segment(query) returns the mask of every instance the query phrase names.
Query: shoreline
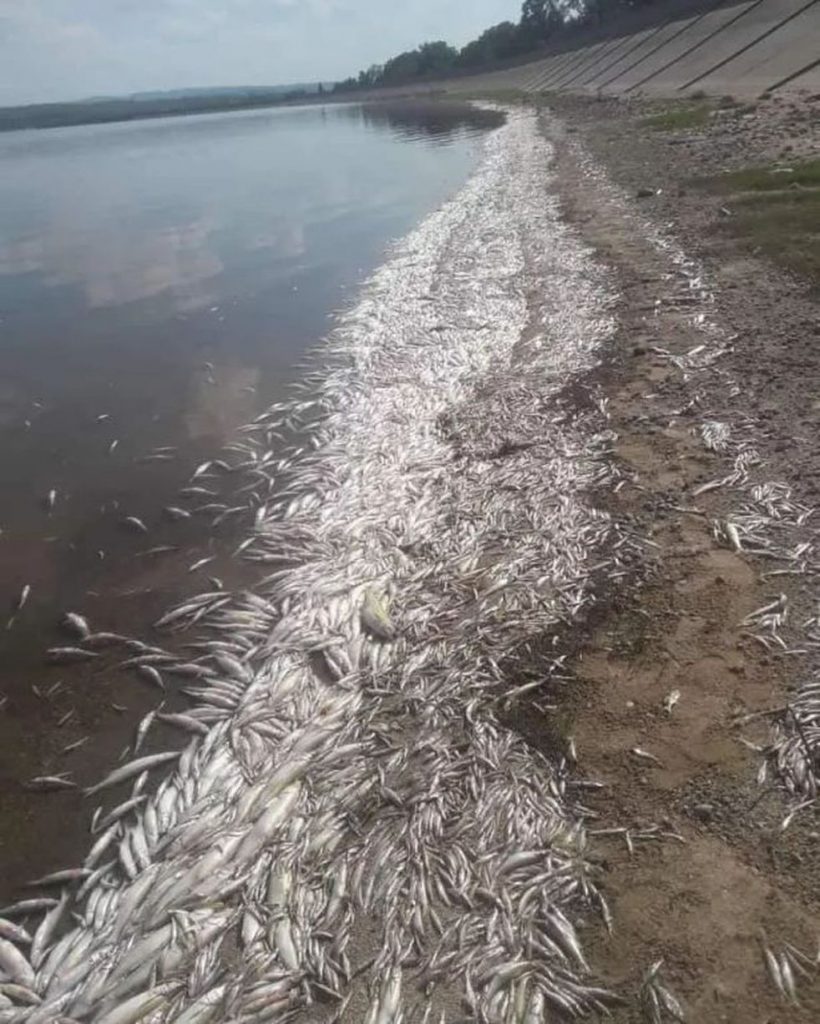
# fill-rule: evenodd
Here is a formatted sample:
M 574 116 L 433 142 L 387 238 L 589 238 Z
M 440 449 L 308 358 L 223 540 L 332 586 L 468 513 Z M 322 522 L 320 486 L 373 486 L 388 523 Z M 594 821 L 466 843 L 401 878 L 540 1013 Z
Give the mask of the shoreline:
M 793 442 L 795 412 L 811 438 L 814 353 L 802 345 L 802 378 L 785 385 L 791 405 L 762 387 L 784 366 L 784 333 L 811 320 L 817 304 L 804 287 L 724 236 L 703 243 L 701 216 L 721 217 L 712 198 L 688 197 L 686 182 L 709 160 L 679 160 L 661 192 L 641 195 L 670 143 L 643 128 L 644 107 L 554 100 L 556 111 L 513 110 L 476 178 L 398 247 L 332 336 L 329 352 L 354 356 L 351 366 L 315 372 L 319 399 L 275 406 L 251 425 L 238 454 L 250 476 L 272 469 L 277 435 L 305 416 L 312 449 L 275 464 L 286 490 L 269 501 L 245 552 L 258 559 L 263 591 L 188 603 L 175 624 L 212 625 L 191 719 L 209 730 L 184 750 L 178 768 L 113 838 L 120 851 L 106 872 L 109 896 L 92 894 L 82 923 L 61 940 L 77 989 L 54 983 L 60 955 L 34 977 L 52 1012 L 105 1013 L 127 997 L 164 1022 L 194 1003 L 207 1021 L 266 1001 L 280 1013 L 331 1021 L 433 1012 L 542 1019 L 548 1006 L 570 1016 L 608 1008 L 616 1022 L 636 1021 L 649 1000 L 679 1001 L 703 1019 L 810 1021 L 820 1009 L 818 978 L 798 977 L 799 1007 L 775 989 L 763 951 L 811 950 L 817 907 L 816 810 L 784 800 L 766 723 L 813 667 L 813 652 L 791 656 L 813 604 L 808 563 L 820 472 Z M 149 968 L 160 949 L 175 967 L 146 975 L 133 951 L 145 947 Z M 184 952 L 168 922 L 182 912 L 193 949 Z M 196 953 L 208 958 L 209 973 L 183 992 Z M 772 591 L 785 593 L 791 617 L 771 619 Z M 781 334 L 771 341 L 758 325 L 776 320 Z
M 630 482 L 620 493 L 611 514 L 631 521 L 653 543 L 643 584 L 614 601 L 574 663 L 580 684 L 572 723 L 582 765 L 608 785 L 591 803 L 614 833 L 608 845 L 605 890 L 614 903 L 615 939 L 593 927 L 591 954 L 609 980 L 639 982 L 639 963 L 663 958 L 665 975 L 692 1014 L 726 1021 L 815 1019 L 820 1005 L 818 980 L 800 977 L 797 1006 L 778 991 L 764 959 L 765 949 L 812 948 L 817 910 L 818 854 L 816 812 L 798 792 L 789 799 L 769 745 L 783 740 L 770 726 L 813 672 L 817 658 L 801 624 L 813 615 L 811 510 L 818 504 L 811 422 L 817 361 L 809 340 L 817 309 L 809 282 L 787 274 L 726 232 L 720 200 L 692 183 L 702 175 L 772 160 L 793 140 L 782 135 L 785 111 L 777 103 L 761 104 L 744 134 L 734 136 L 732 119 L 658 135 L 645 126 L 657 105 L 550 98 L 546 105 L 545 129 L 558 145 L 559 189 L 565 214 L 618 277 L 621 298 L 615 347 L 603 375 L 616 442 L 616 457 Z M 647 844 L 627 842 L 625 830 L 661 818 L 680 840 Z M 789 617 L 770 621 L 759 610 L 777 603 L 784 593 Z
M 537 1015 L 547 1003 L 578 1013 L 605 1006 L 613 998 L 589 978 L 571 918 L 597 895 L 585 863 L 582 819 L 568 765 L 536 754 L 495 718 L 499 685 L 512 676 L 528 691 L 544 670 L 529 650 L 592 601 L 590 555 L 611 533 L 608 518 L 586 503 L 586 490 L 611 481 L 607 433 L 597 436 L 600 409 L 577 417 L 553 404 L 570 377 L 592 366 L 612 327 L 604 281 L 543 199 L 549 178 L 546 147 L 530 113 L 518 111 L 488 140 L 485 161 L 461 192 L 399 245 L 332 337 L 328 352 L 351 360 L 306 378 L 319 388 L 316 398 L 273 406 L 230 447 L 264 503 L 242 553 L 260 562 L 263 576 L 255 592 L 205 594 L 164 617 L 173 630 L 211 626 L 202 654 L 190 663 L 157 651 L 163 671 L 195 675 L 186 727 L 197 733 L 154 793 L 142 782 L 84 864 L 81 920 L 43 956 L 45 939 L 35 942 L 28 985 L 43 1002 L 33 1016 L 115 1012 L 119 1002 L 172 1019 L 200 993 L 207 1016 L 259 1002 L 259 961 L 275 972 L 282 1010 L 322 1003 L 396 1018 L 401 991 L 410 1006 L 525 1002 Z M 497 993 L 486 981 L 498 965 L 520 955 L 519 941 L 548 952 L 530 982 L 515 984 L 519 969 Z M 311 450 L 276 456 L 276 439 L 304 420 Z M 424 1000 L 408 974 L 420 959 L 441 983 Z M 204 989 L 194 954 L 204 945 L 214 950 Z M 62 902 L 37 930 L 51 940 L 66 908 Z M 442 929 L 461 965 L 440 970 Z M 530 920 L 511 908 L 535 897 L 544 918 Z M 152 766 L 141 758 L 118 769 L 111 782 Z M 190 936 L 182 945 L 172 924 L 184 911 Z M 161 950 L 160 984 L 148 985 Z M 219 955 L 238 940 L 242 958 Z M 152 950 L 139 968 L 135 950 Z

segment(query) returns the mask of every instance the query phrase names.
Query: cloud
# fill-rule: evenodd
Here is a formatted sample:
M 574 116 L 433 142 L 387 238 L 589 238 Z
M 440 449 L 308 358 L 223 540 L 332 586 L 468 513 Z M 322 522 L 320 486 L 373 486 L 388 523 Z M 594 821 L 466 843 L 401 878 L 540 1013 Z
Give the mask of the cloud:
M 269 84 L 338 79 L 430 38 L 446 38 L 459 46 L 494 22 L 519 16 L 520 0 L 325 0 L 0 0 L 0 103 L 65 99 L 175 87 L 239 84 Z

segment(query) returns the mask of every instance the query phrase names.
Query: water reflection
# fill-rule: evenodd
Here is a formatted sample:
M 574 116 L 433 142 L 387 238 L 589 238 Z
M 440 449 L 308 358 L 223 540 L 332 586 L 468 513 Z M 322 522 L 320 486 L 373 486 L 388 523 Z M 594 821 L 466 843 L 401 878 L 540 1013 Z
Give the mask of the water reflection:
M 0 243 L 0 276 L 40 274 L 46 287 L 75 286 L 82 291 L 88 309 L 113 306 L 170 293 L 178 310 L 185 311 L 205 307 L 213 296 L 204 284 L 222 273 L 223 262 L 208 244 L 213 225 L 205 219 L 168 226 L 151 231 L 125 231 L 116 220 L 112 223 L 107 210 L 84 210 L 81 223 L 76 206 L 54 211 L 51 222 L 46 230 Z M 101 215 L 97 223 L 89 223 L 88 216 Z
M 421 194 L 461 174 L 466 155 L 452 146 L 498 125 L 500 114 L 459 104 L 425 102 L 299 108 L 168 122 L 15 133 L 1 139 L 0 230 L 0 314 L 24 313 L 45 292 L 61 290 L 91 310 L 162 298 L 179 314 L 208 309 L 239 276 L 258 273 L 290 274 L 296 268 L 335 262 L 340 254 L 325 248 L 349 244 L 361 227 L 351 222 L 366 209 L 385 219 L 416 207 Z M 430 159 L 418 145 L 421 140 L 449 147 L 453 157 Z M 396 141 L 417 143 L 414 147 L 395 147 Z
M 497 111 L 458 103 L 439 101 L 408 101 L 396 103 L 390 101 L 339 107 L 338 114 L 360 122 L 368 127 L 383 130 L 387 128 L 399 138 L 412 141 L 428 138 L 437 142 L 448 143 L 460 137 L 483 132 L 499 127 L 503 120 L 503 114 Z

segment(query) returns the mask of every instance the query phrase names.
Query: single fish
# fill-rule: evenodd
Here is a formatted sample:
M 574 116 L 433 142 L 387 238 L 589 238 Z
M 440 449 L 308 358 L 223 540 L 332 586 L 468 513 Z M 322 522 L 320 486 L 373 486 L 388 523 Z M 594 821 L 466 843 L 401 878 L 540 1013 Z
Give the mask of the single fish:
M 35 975 L 32 966 L 23 954 L 8 940 L 0 938 L 0 967 L 12 981 L 29 989 L 33 989 L 35 985 Z
M 138 557 L 152 557 L 160 554 L 169 553 L 178 550 L 178 545 L 160 545 L 139 553 Z
M 679 689 L 674 689 L 664 698 L 663 705 L 666 712 L 670 714 L 679 701 L 681 696 L 681 693 Z
M 175 751 L 150 755 L 140 758 L 113 771 L 99 783 L 85 790 L 85 795 L 89 796 L 103 789 L 127 780 L 138 774 L 144 770 L 153 768 L 179 758 L 181 752 Z
M 81 868 L 74 868 L 55 872 L 27 883 L 28 888 L 43 886 L 59 885 L 85 879 L 90 873 L 89 869 Z
M 165 514 L 170 518 L 176 520 L 186 520 L 192 518 L 192 514 L 190 511 L 174 506 L 168 506 L 164 508 Z
M 0 994 L 4 995 L 14 1002 L 25 1005 L 35 1006 L 42 1004 L 42 997 L 40 996 L 30 988 L 13 982 L 0 983 Z
M 4 918 L 0 917 L 0 937 L 4 938 L 12 942 L 23 945 L 29 945 L 32 940 L 31 935 L 23 928 Z
M 149 664 L 139 664 L 136 669 L 137 673 L 155 685 L 161 690 L 165 690 L 165 685 L 159 671 Z
M 141 519 L 135 516 L 128 516 L 123 519 L 123 524 L 138 532 L 144 533 L 148 533 L 148 528 Z
M 62 622 L 66 628 L 80 639 L 86 641 L 91 634 L 91 630 L 88 621 L 81 615 L 71 612 L 67 612 L 64 616 Z
M 18 901 L 14 904 L 5 907 L 0 909 L 0 915 L 7 917 L 24 916 L 49 910 L 58 905 L 58 900 L 51 898 L 42 897 Z
M 63 748 L 61 753 L 65 755 L 78 749 L 87 743 L 90 738 L 88 735 L 78 740 L 69 744 Z
M 47 652 L 48 660 L 53 663 L 64 663 L 96 659 L 101 655 L 78 647 L 69 646 L 67 647 L 57 647 L 49 648 Z
M 63 775 L 54 776 L 48 775 L 35 777 L 28 782 L 26 788 L 41 791 L 46 791 L 76 789 L 78 785 Z
M 631 753 L 636 757 L 642 760 L 651 762 L 661 766 L 662 763 L 658 757 L 639 747 L 631 748 Z

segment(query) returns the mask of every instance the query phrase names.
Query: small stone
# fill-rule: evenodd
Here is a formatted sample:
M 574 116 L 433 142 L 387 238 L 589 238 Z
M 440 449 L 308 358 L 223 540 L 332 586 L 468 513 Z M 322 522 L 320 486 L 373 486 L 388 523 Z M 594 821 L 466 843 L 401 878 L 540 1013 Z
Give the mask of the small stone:
M 695 816 L 706 823 L 712 819 L 714 812 L 714 806 L 707 803 L 703 803 L 695 806 L 693 809 Z
M 655 190 L 650 188 L 643 187 L 636 190 L 636 198 L 647 198 L 652 197 L 656 194 Z

